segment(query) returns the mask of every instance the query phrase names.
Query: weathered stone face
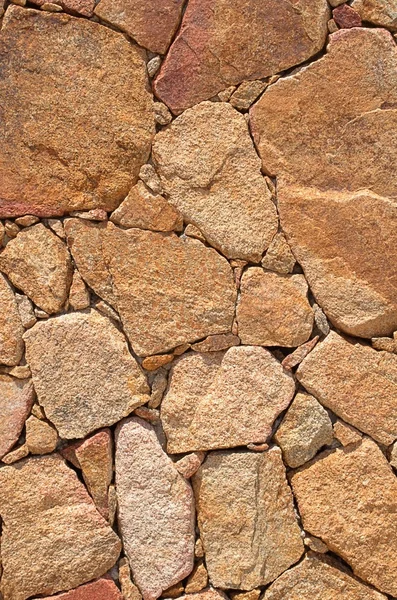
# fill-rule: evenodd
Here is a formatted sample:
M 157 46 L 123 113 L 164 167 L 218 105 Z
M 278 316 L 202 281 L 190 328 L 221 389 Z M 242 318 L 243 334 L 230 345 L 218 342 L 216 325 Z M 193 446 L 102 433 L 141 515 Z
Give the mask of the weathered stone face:
M 385 27 L 393 31 L 397 31 L 397 8 L 393 0 L 353 0 L 352 6 L 360 15 L 363 20 L 377 26 Z
M 22 336 L 24 332 L 19 311 L 15 296 L 8 282 L 0 272 L 0 363 L 10 366 L 17 365 L 22 357 L 24 348 Z
M 7 454 L 17 442 L 33 403 L 34 399 L 34 392 L 32 384 L 30 380 L 18 380 L 6 375 L 0 375 L 0 458 Z
M 119 590 L 113 581 L 103 578 L 102 578 L 94 582 L 86 584 L 68 592 L 54 596 L 38 599 L 35 600 L 114 600 L 124 600 Z

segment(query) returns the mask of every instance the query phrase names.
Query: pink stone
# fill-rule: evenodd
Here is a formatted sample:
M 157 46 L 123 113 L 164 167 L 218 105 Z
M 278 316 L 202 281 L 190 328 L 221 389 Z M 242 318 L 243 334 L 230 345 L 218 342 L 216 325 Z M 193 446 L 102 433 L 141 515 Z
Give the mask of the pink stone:
M 18 380 L 6 375 L 0 375 L 0 458 L 7 454 L 18 440 L 23 428 L 26 419 L 30 411 L 34 398 L 34 393 L 31 381 L 23 380 Z
M 113 581 L 109 579 L 102 578 L 95 581 L 79 587 L 64 593 L 54 596 L 49 596 L 39 600 L 119 600 L 123 600 L 123 597 Z

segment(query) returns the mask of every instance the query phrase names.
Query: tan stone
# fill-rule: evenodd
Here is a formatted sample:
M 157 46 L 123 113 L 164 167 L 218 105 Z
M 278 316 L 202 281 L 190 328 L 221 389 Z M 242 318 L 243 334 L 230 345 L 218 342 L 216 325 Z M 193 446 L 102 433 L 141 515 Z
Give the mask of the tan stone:
M 283 233 L 277 233 L 268 248 L 266 253 L 261 262 L 263 268 L 269 270 L 282 274 L 292 273 L 296 261 L 290 249 Z
M 87 211 L 71 211 L 69 216 L 81 218 L 85 220 L 102 221 L 106 221 L 108 217 L 106 211 L 102 209 L 97 208 Z
M 10 465 L 28 456 L 29 454 L 29 450 L 26 444 L 22 444 L 22 445 L 18 447 L 14 450 L 8 453 L 2 458 L 2 462 L 3 462 L 8 465 Z
M 155 120 L 157 124 L 162 125 L 168 125 L 172 120 L 172 115 L 169 110 L 167 106 L 161 102 L 155 102 L 154 107 Z
M 20 289 L 40 308 L 50 314 L 55 313 L 61 310 L 67 299 L 73 271 L 70 256 L 66 246 L 61 240 L 41 223 L 21 231 L 15 239 L 10 241 L 5 249 L 0 255 L 0 269 L 5 272 L 13 284 Z
M 333 430 L 331 420 L 327 412 L 315 398 L 307 394 L 298 393 L 289 408 L 274 436 L 275 441 L 278 443 L 282 450 L 284 460 L 289 467 L 295 468 L 300 466 L 315 456 L 316 453 L 324 446 L 332 443 L 333 437 Z
M 179 460 L 175 462 L 175 466 L 179 473 L 187 479 L 191 478 L 195 474 L 202 463 L 205 457 L 205 452 L 193 452 L 195 453 L 188 454 Z
M 322 49 L 327 33 L 327 22 L 330 17 L 329 8 L 325 0 L 301 0 L 298 11 L 290 2 L 281 3 L 277 0 L 237 0 L 231 3 L 226 0 L 194 0 L 188 4 L 181 28 L 164 61 L 159 75 L 155 82 L 155 92 L 176 114 L 201 101 L 212 97 L 223 89 L 247 80 L 256 80 L 285 70 L 306 60 Z
M 390 463 L 396 470 L 397 468 L 397 443 L 394 443 L 390 454 Z
M 244 117 L 226 103 L 204 102 L 186 111 L 166 129 L 157 133 L 153 146 L 153 157 L 164 189 L 170 202 L 183 214 L 185 220 L 197 226 L 211 245 L 218 249 L 229 258 L 241 258 L 258 262 L 277 231 L 278 222 L 276 210 L 260 170 L 260 161 L 255 151 Z
M 292 376 L 286 373 L 276 359 L 266 349 L 255 347 L 239 346 L 220 353 L 189 353 L 177 360 L 171 370 L 169 386 L 161 406 L 161 419 L 167 439 L 167 450 L 172 453 L 206 450 L 244 445 L 254 442 L 259 443 L 265 442 L 270 434 L 274 420 L 289 404 L 294 394 L 295 386 Z
M 127 558 L 121 558 L 118 564 L 119 578 L 121 589 L 123 596 L 123 600 L 141 600 L 142 597 L 138 589 L 132 581 L 131 576 L 129 564 Z
M 90 306 L 90 295 L 88 290 L 85 284 L 78 271 L 74 270 L 72 282 L 69 294 L 69 302 L 71 307 L 75 310 L 84 310 Z
M 37 321 L 34 311 L 33 305 L 31 301 L 27 296 L 20 294 L 15 294 L 15 298 L 17 303 L 20 317 L 22 324 L 25 329 L 28 329 L 34 325 Z
M 397 31 L 397 7 L 394 0 L 353 0 L 352 6 L 360 15 L 363 20 L 377 26 L 385 27 L 393 31 Z
M 22 337 L 24 331 L 20 316 L 16 299 L 11 287 L 5 277 L 0 272 L 0 363 L 10 366 L 17 365 L 22 357 L 24 349 L 24 345 Z
M 389 464 L 376 444 L 366 437 L 358 447 L 353 446 L 335 451 L 292 477 L 292 484 L 305 530 L 322 539 L 331 551 L 342 557 L 351 567 L 354 574 L 383 592 L 395 596 L 397 592 L 397 582 L 395 576 L 397 565 L 397 523 L 395 516 L 397 509 L 397 480 Z
M 386 337 L 372 338 L 371 342 L 373 347 L 377 350 L 388 351 L 388 352 L 397 353 L 397 332 L 394 332 L 394 337 L 392 338 Z
M 214 589 L 211 587 L 194 594 L 188 594 L 181 597 L 184 600 L 227 600 L 228 596 L 226 594 L 219 590 Z
M 200 562 L 196 563 L 192 572 L 188 578 L 185 588 L 185 594 L 198 592 L 204 589 L 208 584 L 208 573 L 204 564 L 203 561 L 198 561 Z
M 162 194 L 164 190 L 163 190 L 160 178 L 154 167 L 152 163 L 145 163 L 141 168 L 139 173 L 139 177 L 153 193 L 158 194 Z
M 103 301 L 99 301 L 95 303 L 95 308 L 102 314 L 117 323 L 121 324 L 121 322 L 120 318 L 118 314 L 110 305 Z
M 85 19 L 10 6 L 4 19 L 0 37 L 0 58 L 2 76 L 0 80 L 0 102 L 4 108 L 3 119 L 6 125 L 6 135 L 2 142 L 0 156 L 0 216 L 14 216 L 30 214 L 40 216 L 56 216 L 72 210 L 99 208 L 112 211 L 126 195 L 136 179 L 140 167 L 148 158 L 154 127 L 152 98 L 147 89 L 147 77 L 143 53 L 121 34 Z
M 246 590 L 269 583 L 299 559 L 303 552 L 303 545 L 294 513 L 292 495 L 287 483 L 280 450 L 275 448 L 263 453 L 218 451 L 210 454 L 193 479 L 200 533 L 205 549 L 206 563 L 211 583 L 218 587 Z
M 116 432 L 116 485 L 119 505 L 118 518 L 125 551 L 130 563 L 134 579 L 142 594 L 144 600 L 155 600 L 165 590 L 189 575 L 193 567 L 194 553 L 194 506 L 192 490 L 187 481 L 179 474 L 171 460 L 162 449 L 153 427 L 138 418 L 131 418 L 121 423 Z
M 27 365 L 17 365 L 19 366 L 11 367 L 6 367 L 6 368 L 11 376 L 16 378 L 19 379 L 27 379 L 31 377 L 31 371 L 29 366 Z
M 10 239 L 12 239 L 16 237 L 20 231 L 20 228 L 15 222 L 6 220 L 4 228 L 6 236 Z
M 161 65 L 162 60 L 160 55 L 156 55 L 148 61 L 146 66 L 149 77 L 152 78 L 155 76 L 159 69 Z
M 26 215 L 15 219 L 15 223 L 19 226 L 23 227 L 27 227 L 36 224 L 39 220 L 39 218 L 35 216 L 31 215 Z
M 0 469 L 0 512 L 3 523 L 1 550 L 4 571 L 1 581 L 1 590 L 5 600 L 23 600 L 38 595 L 53 594 L 59 591 L 75 587 L 102 575 L 116 563 L 121 546 L 118 538 L 95 508 L 89 496 L 75 474 L 57 454 L 27 459 L 14 466 L 7 466 Z
M 278 346 L 293 347 L 301 345 L 309 339 L 313 327 L 314 315 L 307 298 L 308 290 L 308 285 L 303 275 L 281 275 L 270 272 L 265 272 L 261 267 L 251 267 L 244 272 L 241 283 L 241 297 L 237 309 L 238 330 L 242 343 L 269 346 Z
M 227 334 L 220 334 L 207 337 L 205 340 L 196 343 L 191 346 L 192 350 L 199 352 L 213 352 L 225 350 L 231 347 L 239 345 L 240 341 L 239 337 L 231 333 Z
M 138 416 L 142 418 L 151 423 L 156 424 L 159 422 L 160 418 L 160 414 L 158 410 L 144 406 L 140 407 L 139 407 L 134 410 L 134 415 Z
M 151 396 L 148 404 L 149 408 L 155 409 L 159 407 L 161 403 L 163 396 L 167 386 L 168 381 L 166 373 L 164 370 L 160 369 L 156 374 L 153 380 L 152 385 Z
M 102 578 L 95 581 L 58 595 L 44 598 L 38 598 L 35 600 L 129 600 L 123 598 L 118 588 L 114 582 L 107 578 Z
M 344 447 L 350 444 L 359 442 L 362 438 L 362 434 L 354 428 L 348 424 L 338 419 L 335 423 L 333 427 L 334 432 L 334 436 Z
M 31 410 L 31 414 L 37 418 L 37 419 L 44 420 L 46 419 L 45 414 L 42 408 L 38 403 L 34 403 Z
M 328 22 L 328 30 L 330 34 L 335 33 L 339 29 L 334 19 L 330 19 Z
M 397 438 L 397 356 L 387 352 L 379 352 L 368 346 L 351 343 L 334 332 L 330 332 L 326 339 L 316 347 L 300 365 L 296 374 L 300 383 L 324 405 L 345 421 L 387 446 Z
M 31 381 L 23 380 L 17 380 L 7 375 L 0 375 L 0 459 L 9 452 L 18 440 L 34 401 L 34 391 Z
M 195 545 L 195 557 L 198 558 L 203 558 L 204 556 L 204 552 L 203 545 L 201 539 L 202 538 L 197 538 Z
M 190 223 L 186 226 L 184 233 L 184 235 L 197 239 L 204 243 L 206 242 L 206 238 L 205 237 L 202 233 L 199 228 L 198 228 L 194 225 Z
M 163 592 L 162 597 L 167 598 L 173 598 L 173 599 L 181 597 L 184 591 L 184 585 L 180 582 L 172 586 Z
M 318 538 L 314 536 L 308 536 L 305 532 L 304 543 L 304 544 L 314 552 L 320 553 L 323 554 L 327 553 L 329 550 L 327 546 Z
M 294 351 L 288 355 L 283 359 L 281 364 L 286 370 L 290 370 L 302 362 L 305 357 L 311 352 L 319 340 L 319 336 L 315 336 L 314 338 L 305 343 L 300 346 Z
M 326 336 L 329 332 L 330 331 L 330 327 L 327 318 L 321 308 L 315 303 L 312 306 L 314 313 L 315 324 L 319 332 Z
M 232 592 L 231 595 L 232 600 L 259 600 L 259 598 L 261 594 L 261 590 L 259 589 L 255 589 L 247 592 Z
M 111 425 L 130 413 L 138 406 L 147 402 L 149 389 L 145 377 L 129 351 L 124 337 L 109 320 L 93 310 L 85 313 L 72 313 L 39 323 L 25 333 L 26 351 L 27 360 L 32 370 L 33 379 L 39 402 L 43 407 L 48 418 L 56 427 L 61 437 L 68 439 L 83 437 L 94 430 L 104 426 Z
M 251 105 L 265 89 L 269 83 L 259 80 L 255 81 L 248 81 L 242 82 L 237 89 L 232 95 L 230 99 L 230 104 L 234 107 L 239 110 L 247 110 Z
M 46 222 L 49 228 L 57 235 L 62 239 L 66 238 L 64 230 L 63 222 L 58 219 L 46 219 Z
M 145 358 L 142 362 L 142 367 L 147 370 L 152 371 L 156 370 L 161 367 L 169 363 L 174 359 L 173 354 L 167 354 L 163 355 L 156 355 Z
M 26 420 L 26 444 L 30 453 L 33 454 L 47 454 L 53 452 L 57 446 L 58 438 L 56 430 L 48 423 L 39 419 L 32 415 Z

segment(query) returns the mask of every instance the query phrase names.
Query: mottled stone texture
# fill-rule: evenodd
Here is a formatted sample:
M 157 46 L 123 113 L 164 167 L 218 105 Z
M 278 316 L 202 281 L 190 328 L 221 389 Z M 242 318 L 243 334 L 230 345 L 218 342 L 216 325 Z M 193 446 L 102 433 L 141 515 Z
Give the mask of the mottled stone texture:
M 4 276 L 0 272 L 0 363 L 10 366 L 17 365 L 22 357 L 24 346 L 22 337 L 24 330 L 15 296 L 10 285 Z
M 30 380 L 19 380 L 7 375 L 0 375 L 0 458 L 10 451 L 18 439 L 21 433 L 26 419 L 32 406 L 34 399 L 34 393 L 32 384 Z

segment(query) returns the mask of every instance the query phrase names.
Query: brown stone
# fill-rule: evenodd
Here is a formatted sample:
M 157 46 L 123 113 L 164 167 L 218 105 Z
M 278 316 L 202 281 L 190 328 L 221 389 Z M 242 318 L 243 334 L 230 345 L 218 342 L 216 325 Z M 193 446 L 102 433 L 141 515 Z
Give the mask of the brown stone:
M 342 419 L 387 446 L 397 438 L 397 356 L 387 352 L 379 352 L 368 346 L 351 343 L 334 332 L 330 332 L 326 339 L 316 347 L 300 365 L 296 374 L 301 384 L 325 406 L 330 409 Z
M 43 598 L 38 598 L 35 600 L 123 600 L 123 597 L 114 582 L 109 579 L 101 578 L 96 581 L 89 583 L 64 593 L 49 597 Z
M 205 549 L 206 563 L 211 583 L 218 587 L 246 590 L 269 583 L 299 559 L 303 552 L 303 545 L 294 513 L 292 495 L 287 483 L 280 450 L 275 448 L 263 453 L 218 451 L 210 454 L 193 479 L 200 533 Z
M 160 419 L 160 415 L 158 410 L 144 406 L 140 407 L 139 407 L 134 410 L 134 415 L 138 416 L 147 421 L 154 424 L 158 423 Z
M 172 120 L 172 115 L 166 105 L 160 102 L 155 102 L 154 107 L 155 120 L 157 124 L 161 125 L 165 125 L 169 124 Z
M 185 588 L 185 594 L 198 592 L 204 589 L 208 584 L 208 573 L 203 561 L 200 561 L 195 564 L 194 568 L 187 581 Z
M 130 569 L 129 564 L 127 558 L 124 557 L 118 562 L 119 580 L 123 597 L 123 600 L 141 600 L 142 597 L 138 589 L 132 581 Z
M 180 598 L 184 592 L 184 585 L 180 582 L 172 586 L 163 592 L 162 597 L 167 598 L 174 598 L 172 599 Z
M 184 235 L 197 239 L 204 243 L 206 242 L 206 238 L 205 237 L 202 233 L 199 228 L 198 228 L 194 225 L 190 223 L 186 226 L 184 233 Z
M 161 369 L 155 374 L 152 384 L 151 396 L 148 404 L 149 408 L 155 409 L 159 407 L 161 403 L 162 399 L 168 383 L 166 372 Z
M 16 299 L 11 287 L 5 277 L 0 272 L 0 363 L 11 366 L 17 365 L 22 357 L 24 349 L 24 343 L 22 337 L 24 331 L 20 316 Z
M 362 23 L 361 18 L 359 13 L 350 6 L 346 4 L 342 4 L 344 5 L 339 6 L 333 10 L 333 18 L 336 23 L 339 27 L 343 29 L 355 27 L 361 27 Z
M 177 360 L 172 368 L 168 390 L 161 404 L 161 419 L 167 439 L 167 450 L 172 453 L 196 451 L 230 447 L 265 442 L 271 433 L 273 423 L 277 416 L 288 406 L 294 394 L 295 386 L 293 379 L 267 350 L 257 347 L 239 346 L 220 353 L 189 353 Z
M 266 253 L 261 262 L 263 268 L 269 270 L 282 274 L 292 273 L 296 261 L 290 249 L 283 233 L 277 233 L 273 239 Z
M 231 595 L 232 600 L 259 600 L 259 598 L 261 594 L 261 590 L 259 589 L 255 589 L 247 592 L 232 592 Z
M 166 129 L 157 133 L 153 147 L 153 157 L 168 199 L 183 215 L 184 219 L 200 229 L 209 243 L 229 258 L 240 258 L 258 262 L 277 231 L 278 223 L 276 209 L 271 199 L 271 195 L 260 171 L 260 161 L 255 151 L 244 117 L 226 103 L 204 102 L 186 111 Z
M 207 337 L 206 339 L 191 346 L 192 350 L 199 352 L 215 352 L 225 350 L 231 347 L 240 345 L 240 341 L 239 337 L 231 333 L 227 334 L 220 334 Z
M 305 357 L 311 352 L 316 345 L 319 339 L 319 336 L 315 336 L 314 338 L 305 343 L 300 346 L 294 351 L 288 355 L 283 359 L 281 364 L 286 370 L 290 370 L 302 362 Z
M 30 453 L 33 454 L 47 454 L 53 452 L 56 448 L 58 440 L 57 431 L 50 424 L 31 415 L 26 422 L 26 444 Z
M 397 353 L 397 332 L 393 332 L 393 338 L 386 337 L 372 338 L 371 342 L 373 347 L 377 350 L 388 351 L 388 352 Z
M 130 563 L 134 579 L 142 594 L 144 600 L 155 600 L 165 590 L 189 575 L 193 567 L 194 553 L 194 506 L 192 490 L 187 481 L 179 474 L 171 460 L 162 449 L 153 428 L 140 418 L 131 418 L 121 423 L 116 432 L 116 483 L 119 507 L 118 518 L 125 551 Z
M 30 299 L 26 296 L 22 294 L 16 294 L 15 296 L 21 321 L 24 328 L 27 329 L 31 328 L 37 321 L 34 311 L 33 305 Z
M 71 217 L 77 217 L 81 219 L 87 220 L 100 221 L 106 221 L 108 218 L 107 212 L 102 209 L 97 208 L 92 210 L 84 211 L 71 211 L 70 214 Z
M 227 600 L 228 598 L 225 593 L 219 590 L 214 589 L 211 587 L 194 594 L 188 594 L 181 597 L 181 600 Z
M 33 379 L 39 402 L 43 407 L 48 418 L 56 427 L 61 437 L 68 439 L 83 437 L 94 430 L 106 426 L 111 425 L 130 413 L 138 406 L 147 402 L 149 389 L 145 378 L 137 363 L 131 355 L 124 337 L 110 321 L 92 309 L 85 313 L 72 313 L 38 323 L 25 333 L 26 357 L 32 371 Z
M 55 0 L 66 12 L 71 12 L 72 14 L 76 14 L 87 17 L 92 17 L 94 12 L 95 4 L 95 0 Z
M 10 465 L 28 456 L 29 454 L 29 450 L 26 444 L 22 444 L 22 445 L 18 447 L 14 450 L 8 453 L 2 458 L 2 462 L 3 462 L 8 465 Z
M 52 232 L 40 223 L 21 231 L 15 239 L 10 241 L 5 249 L 0 255 L 0 269 L 5 272 L 13 284 L 20 289 L 40 308 L 50 314 L 58 312 L 62 309 L 67 299 L 73 273 L 71 259 L 66 245 Z
M 34 391 L 31 381 L 21 380 L 17 380 L 7 375 L 0 375 L 0 459 L 9 452 L 18 440 L 34 401 Z
M 212 97 L 223 89 L 247 80 L 257 80 L 289 68 L 306 60 L 322 49 L 327 33 L 327 24 L 330 14 L 326 0 L 301 0 L 298 11 L 290 2 L 280 4 L 279 0 L 237 0 L 231 4 L 228 0 L 194 0 L 189 3 L 183 19 L 181 28 L 164 61 L 160 73 L 155 82 L 155 92 L 176 114 L 201 101 Z
M 255 81 L 248 81 L 242 82 L 237 89 L 232 95 L 230 99 L 230 104 L 234 107 L 239 110 L 247 110 L 251 105 L 265 89 L 269 83 L 259 80 Z
M 352 6 L 359 14 L 363 20 L 380 27 L 385 27 L 393 31 L 397 31 L 397 7 L 394 0 L 353 0 Z
M 26 215 L 15 219 L 15 222 L 18 226 L 25 227 L 31 226 L 37 223 L 38 223 L 39 219 L 38 217 L 31 215 Z
M 354 428 L 348 424 L 338 419 L 335 423 L 333 427 L 334 432 L 334 436 L 344 447 L 350 444 L 359 442 L 362 438 L 362 434 Z
M 139 173 L 139 177 L 153 193 L 158 194 L 162 194 L 164 190 L 163 190 L 160 178 L 154 167 L 152 163 L 145 163 L 141 168 Z
M 117 560 L 121 546 L 116 535 L 97 511 L 84 487 L 73 472 L 57 454 L 47 456 L 30 458 L 11 466 L 0 468 L 0 512 L 3 523 L 1 546 L 2 561 L 4 570 L 1 582 L 1 590 L 5 600 L 24 600 L 33 596 L 51 594 L 80 585 L 104 574 Z
M 397 509 L 397 480 L 389 464 L 376 444 L 367 438 L 358 446 L 352 446 L 335 451 L 292 477 L 292 485 L 298 505 L 304 528 L 324 541 L 330 550 L 343 558 L 351 567 L 354 574 L 383 592 L 393 596 L 397 595 L 397 581 L 395 577 L 397 565 L 397 523 L 395 516 Z
M 179 460 L 175 462 L 175 466 L 178 471 L 181 475 L 187 479 L 191 478 L 195 474 L 202 463 L 205 457 L 205 452 L 193 452 L 195 453 L 188 454 Z
M 69 294 L 69 302 L 71 307 L 75 310 L 84 310 L 90 306 L 90 295 L 84 282 L 77 270 L 74 270 L 72 282 Z
M 144 57 L 141 51 L 125 39 L 123 35 L 97 23 L 64 15 L 10 7 L 4 19 L 0 37 L 0 61 L 1 66 L 0 97 L 6 129 L 0 152 L 0 217 L 30 214 L 40 216 L 57 216 L 73 210 L 99 208 L 112 211 L 126 195 L 135 181 L 141 165 L 147 160 L 154 128 L 154 122 L 151 96 L 146 88 L 147 80 Z
M 145 358 L 142 362 L 142 367 L 147 370 L 152 371 L 156 370 L 161 367 L 169 363 L 174 359 L 173 354 L 166 354 L 162 355 L 156 355 Z
M 397 468 L 397 443 L 394 443 L 391 450 L 390 455 L 390 463 L 396 470 Z

